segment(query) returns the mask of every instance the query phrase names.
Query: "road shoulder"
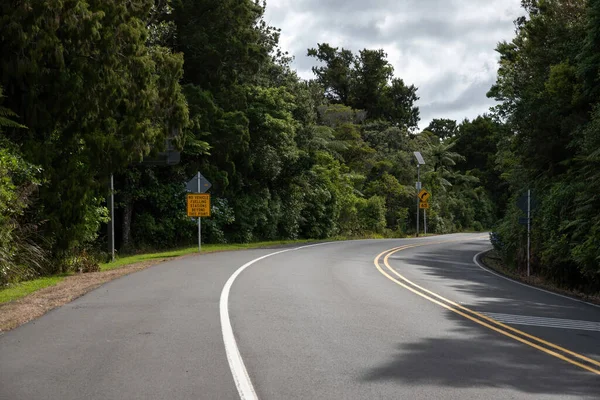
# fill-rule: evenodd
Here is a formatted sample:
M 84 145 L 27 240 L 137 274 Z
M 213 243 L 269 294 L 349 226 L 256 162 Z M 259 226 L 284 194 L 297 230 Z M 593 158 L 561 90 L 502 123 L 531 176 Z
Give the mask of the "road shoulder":
M 600 306 L 600 294 L 594 295 L 587 294 L 574 290 L 559 287 L 550 281 L 539 276 L 532 276 L 528 277 L 517 273 L 506 267 L 493 248 L 477 255 L 475 259 L 481 266 L 488 270 L 516 283 L 528 286 L 534 289 L 542 290 L 553 294 L 568 298 L 575 301 L 579 301 L 597 306 Z
M 0 305 L 0 333 L 14 329 L 34 319 L 38 318 L 53 309 L 66 304 L 108 282 L 129 274 L 142 270 L 165 261 L 167 259 L 157 259 L 128 265 L 112 270 L 72 275 L 67 277 L 55 285 L 38 290 L 18 300 L 5 303 Z

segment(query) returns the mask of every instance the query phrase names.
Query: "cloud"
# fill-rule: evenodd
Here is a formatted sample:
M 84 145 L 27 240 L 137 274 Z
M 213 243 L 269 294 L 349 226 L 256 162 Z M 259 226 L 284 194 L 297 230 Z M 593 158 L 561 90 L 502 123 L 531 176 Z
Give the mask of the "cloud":
M 495 81 L 498 59 L 494 49 L 501 40 L 511 40 L 514 35 L 513 21 L 522 14 L 519 0 L 369 0 L 268 0 L 265 21 L 282 29 L 281 47 L 295 57 L 293 64 L 302 78 L 309 79 L 313 77 L 311 67 L 317 64 L 315 60 L 306 56 L 307 49 L 314 47 L 319 43 L 328 43 L 333 46 L 346 48 L 357 52 L 363 48 L 384 49 L 395 70 L 395 76 L 402 78 L 408 84 L 415 84 L 419 89 L 419 106 L 421 110 L 421 128 L 427 126 L 432 118 L 471 119 L 488 110 L 495 103 L 484 95 Z

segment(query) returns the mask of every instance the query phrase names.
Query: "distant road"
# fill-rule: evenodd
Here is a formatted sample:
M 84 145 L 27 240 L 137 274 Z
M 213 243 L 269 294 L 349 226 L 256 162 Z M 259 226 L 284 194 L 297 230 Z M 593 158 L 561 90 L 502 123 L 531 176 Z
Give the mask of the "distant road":
M 472 261 L 475 255 L 491 247 L 482 234 L 460 234 L 416 239 L 337 242 L 298 249 L 280 248 L 209 254 L 161 264 L 109 283 L 75 301 L 0 336 L 0 399 L 239 399 L 240 395 L 254 399 L 600 399 L 600 308 L 523 286 L 486 271 Z

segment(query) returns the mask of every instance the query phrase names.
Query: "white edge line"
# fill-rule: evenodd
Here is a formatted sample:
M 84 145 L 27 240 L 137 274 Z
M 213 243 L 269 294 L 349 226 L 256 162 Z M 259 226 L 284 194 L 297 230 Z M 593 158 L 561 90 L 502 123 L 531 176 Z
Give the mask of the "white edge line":
M 229 313 L 228 305 L 230 290 L 236 278 L 247 268 L 253 264 L 266 258 L 283 253 L 307 248 L 317 246 L 331 244 L 340 242 L 326 242 L 283 250 L 268 254 L 250 261 L 242 266 L 233 273 L 227 281 L 224 286 L 220 296 L 220 317 L 223 339 L 227 357 L 231 372 L 241 400 L 258 400 L 258 397 L 253 386 L 242 358 L 234 335 Z
M 481 252 L 477 254 L 473 257 L 473 262 L 480 268 L 487 272 L 496 276 L 514 283 L 525 287 L 543 292 L 566 299 L 584 304 L 598 308 L 600 308 L 600 306 L 589 302 L 584 301 L 579 299 L 556 293 L 540 288 L 520 282 L 511 278 L 505 276 L 495 272 L 481 265 L 478 260 L 479 256 L 489 251 L 490 249 Z

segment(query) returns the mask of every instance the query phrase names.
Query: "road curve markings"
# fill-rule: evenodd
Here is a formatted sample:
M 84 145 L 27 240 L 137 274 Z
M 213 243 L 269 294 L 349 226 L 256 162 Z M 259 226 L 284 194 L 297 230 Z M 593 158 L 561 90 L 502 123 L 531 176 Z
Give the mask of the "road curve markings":
M 239 395 L 242 400 L 259 400 L 244 363 L 237 344 L 231 323 L 228 305 L 231 288 L 237 277 L 246 269 L 257 262 L 269 257 L 288 252 L 295 251 L 312 247 L 330 244 L 335 242 L 327 242 L 293 248 L 279 251 L 268 254 L 250 261 L 239 268 L 232 274 L 225 284 L 221 292 L 219 305 L 220 311 L 220 319 L 224 344 L 225 349 L 230 369 Z
M 386 250 L 375 257 L 374 264 L 381 274 L 393 282 L 406 289 L 432 302 L 480 325 L 548 354 L 600 376 L 600 370 L 595 367 L 600 367 L 600 362 L 557 345 L 504 324 L 488 316 L 477 312 L 445 298 L 431 291 L 420 286 L 404 277 L 389 265 L 389 257 L 395 253 L 410 248 L 450 242 L 450 241 L 423 244 L 402 246 Z M 383 266 L 388 270 L 383 269 L 380 261 L 383 256 Z
M 480 259 L 478 258 L 490 250 L 485 250 L 473 256 L 473 263 L 477 266 L 484 271 L 511 282 L 515 284 L 552 295 L 573 301 L 585 304 L 596 308 L 600 308 L 600 305 L 588 302 L 583 300 L 568 296 L 557 293 L 524 283 L 495 272 L 487 267 L 483 266 L 478 260 Z
M 546 327 L 559 329 L 578 330 L 600 332 L 600 322 L 554 318 L 531 316 L 516 314 L 493 313 L 489 312 L 482 312 L 482 314 L 500 322 L 515 325 L 522 325 L 529 326 Z

